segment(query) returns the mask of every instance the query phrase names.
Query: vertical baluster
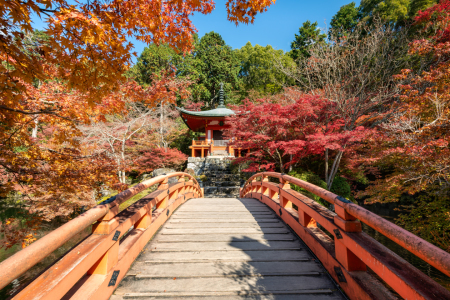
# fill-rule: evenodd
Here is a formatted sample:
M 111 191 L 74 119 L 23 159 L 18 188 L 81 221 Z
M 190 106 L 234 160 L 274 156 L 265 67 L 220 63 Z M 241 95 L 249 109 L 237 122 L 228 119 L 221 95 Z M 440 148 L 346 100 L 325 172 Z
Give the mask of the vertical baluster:
M 163 209 L 167 207 L 169 198 L 167 192 L 167 191 L 169 187 L 168 180 L 167 176 L 159 185 L 157 190 L 161 190 L 164 195 L 164 198 L 156 205 L 156 209 Z
M 283 190 L 287 190 L 291 189 L 289 182 L 285 180 L 282 178 L 280 178 L 279 188 L 280 188 L 279 198 L 280 206 L 284 208 L 292 208 L 292 202 L 287 199 L 287 198 L 283 196 Z
M 356 254 L 349 250 L 345 244 L 346 238 L 338 237 L 335 231 L 335 252 L 337 260 L 349 271 L 366 271 L 366 265 L 358 258 Z M 341 207 L 339 203 L 335 203 L 335 211 L 337 215 L 334 219 L 335 224 L 341 229 L 337 229 L 347 232 L 362 232 L 361 224 L 358 220 L 346 212 L 345 208 Z

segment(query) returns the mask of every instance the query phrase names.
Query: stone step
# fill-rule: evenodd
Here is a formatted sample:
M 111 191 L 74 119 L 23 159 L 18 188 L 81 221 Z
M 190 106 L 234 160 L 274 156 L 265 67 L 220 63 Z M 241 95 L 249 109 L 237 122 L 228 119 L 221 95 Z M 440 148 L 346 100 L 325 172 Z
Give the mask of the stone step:
M 223 187 L 223 188 L 227 187 L 232 188 L 240 188 L 240 186 L 241 186 L 239 182 L 231 182 L 233 181 L 225 182 L 215 182 L 209 181 L 211 182 L 203 182 L 204 189 L 205 188 L 209 187 L 209 188 L 213 187 L 214 188 L 218 188 Z
M 204 189 L 205 194 L 209 193 L 220 194 L 225 194 L 238 193 L 240 192 L 240 188 L 239 186 L 231 187 L 220 187 L 212 186 L 211 186 L 204 187 Z
M 206 198 L 214 198 L 218 196 L 223 197 L 228 197 L 232 198 L 233 197 L 237 197 L 238 195 L 238 193 L 232 193 L 230 194 L 213 194 L 205 195 Z

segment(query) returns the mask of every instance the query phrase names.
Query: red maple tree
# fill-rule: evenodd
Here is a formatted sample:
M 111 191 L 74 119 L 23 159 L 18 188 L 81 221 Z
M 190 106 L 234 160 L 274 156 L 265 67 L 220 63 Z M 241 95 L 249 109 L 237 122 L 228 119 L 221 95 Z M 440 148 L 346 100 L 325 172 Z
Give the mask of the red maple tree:
M 357 127 L 350 131 L 344 130 L 344 120 L 338 117 L 335 103 L 319 95 L 297 93 L 299 94 L 282 99 L 282 103 L 268 99 L 261 99 L 254 103 L 247 100 L 244 104 L 233 108 L 237 114 L 228 118 L 231 127 L 225 132 L 228 138 L 233 139 L 230 143 L 233 147 L 250 150 L 246 156 L 237 159 L 237 162 L 249 161 L 250 165 L 246 171 L 278 170 L 282 173 L 294 166 L 310 155 L 317 155 L 325 158 L 326 149 L 337 150 L 343 150 L 362 140 L 372 130 L 361 126 Z M 330 187 L 337 172 L 337 161 L 336 159 L 329 174 Z

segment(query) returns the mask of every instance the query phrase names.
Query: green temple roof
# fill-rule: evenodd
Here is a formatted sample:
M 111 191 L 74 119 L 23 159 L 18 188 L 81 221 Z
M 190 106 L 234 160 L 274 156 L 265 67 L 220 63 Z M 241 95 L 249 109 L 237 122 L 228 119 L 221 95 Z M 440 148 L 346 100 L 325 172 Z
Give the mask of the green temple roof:
M 227 108 L 224 104 L 224 98 L 223 83 L 221 83 L 221 86 L 219 92 L 219 104 L 217 108 L 215 109 L 204 111 L 189 111 L 182 108 L 176 107 L 179 111 L 188 115 L 203 117 L 224 117 L 235 114 L 233 110 Z
M 177 107 L 178 110 L 183 113 L 194 116 L 205 117 L 224 117 L 235 114 L 233 110 L 226 108 L 217 108 L 212 110 L 204 111 L 190 111 L 182 109 Z

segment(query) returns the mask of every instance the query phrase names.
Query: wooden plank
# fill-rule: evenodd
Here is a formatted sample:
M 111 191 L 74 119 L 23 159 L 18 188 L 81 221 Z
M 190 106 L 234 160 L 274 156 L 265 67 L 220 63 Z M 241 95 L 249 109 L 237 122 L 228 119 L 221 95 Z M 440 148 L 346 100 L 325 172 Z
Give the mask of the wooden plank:
M 238 239 L 242 241 L 259 241 L 263 242 L 270 241 L 291 241 L 297 238 L 290 233 L 278 234 L 220 234 L 220 235 L 212 233 L 213 234 L 195 235 L 158 235 L 155 239 L 155 241 L 168 242 L 214 242 L 223 241 L 230 242 L 233 240 Z
M 232 251 L 267 250 L 282 249 L 302 249 L 301 244 L 297 241 L 268 241 L 264 242 L 260 241 L 238 241 L 216 242 L 199 243 L 197 242 L 178 242 L 166 243 L 158 241 L 160 242 L 155 242 L 150 245 L 151 251 L 155 252 L 174 251 L 219 251 L 217 250 Z
M 190 262 L 182 263 L 171 263 L 149 264 L 141 262 L 137 262 L 128 273 L 128 275 L 142 275 L 160 277 L 189 277 L 227 275 L 253 275 L 296 274 L 300 272 L 323 272 L 323 268 L 314 261 L 306 261 L 264 262 L 208 262 L 194 263 Z
M 271 290 L 273 291 L 281 289 L 285 291 L 312 290 L 334 289 L 335 288 L 327 276 L 285 276 L 243 277 L 238 280 L 228 277 L 195 278 L 155 279 L 142 277 L 138 278 L 131 276 L 127 276 L 122 280 L 124 288 L 121 293 L 141 292 L 140 293 L 176 292 L 180 291 L 193 293 L 208 292 L 234 292 L 245 291 L 262 292 L 266 290 Z
M 209 234 L 213 233 L 218 234 L 224 234 L 235 233 L 237 234 L 242 233 L 246 234 L 263 233 L 285 233 L 290 232 L 286 228 L 280 227 L 282 228 L 242 228 L 224 227 L 219 228 L 182 228 L 174 229 L 164 228 L 161 230 L 161 234 L 184 234 L 188 235 L 201 234 Z
M 115 292 L 113 300 L 132 299 L 157 299 L 161 298 L 184 299 L 302 299 L 315 300 L 344 299 L 334 284 L 324 272 L 323 267 L 315 261 L 309 252 L 304 250 L 303 245 L 268 207 L 253 199 L 216 199 L 208 198 L 190 200 L 176 211 L 155 237 L 144 249 Z

